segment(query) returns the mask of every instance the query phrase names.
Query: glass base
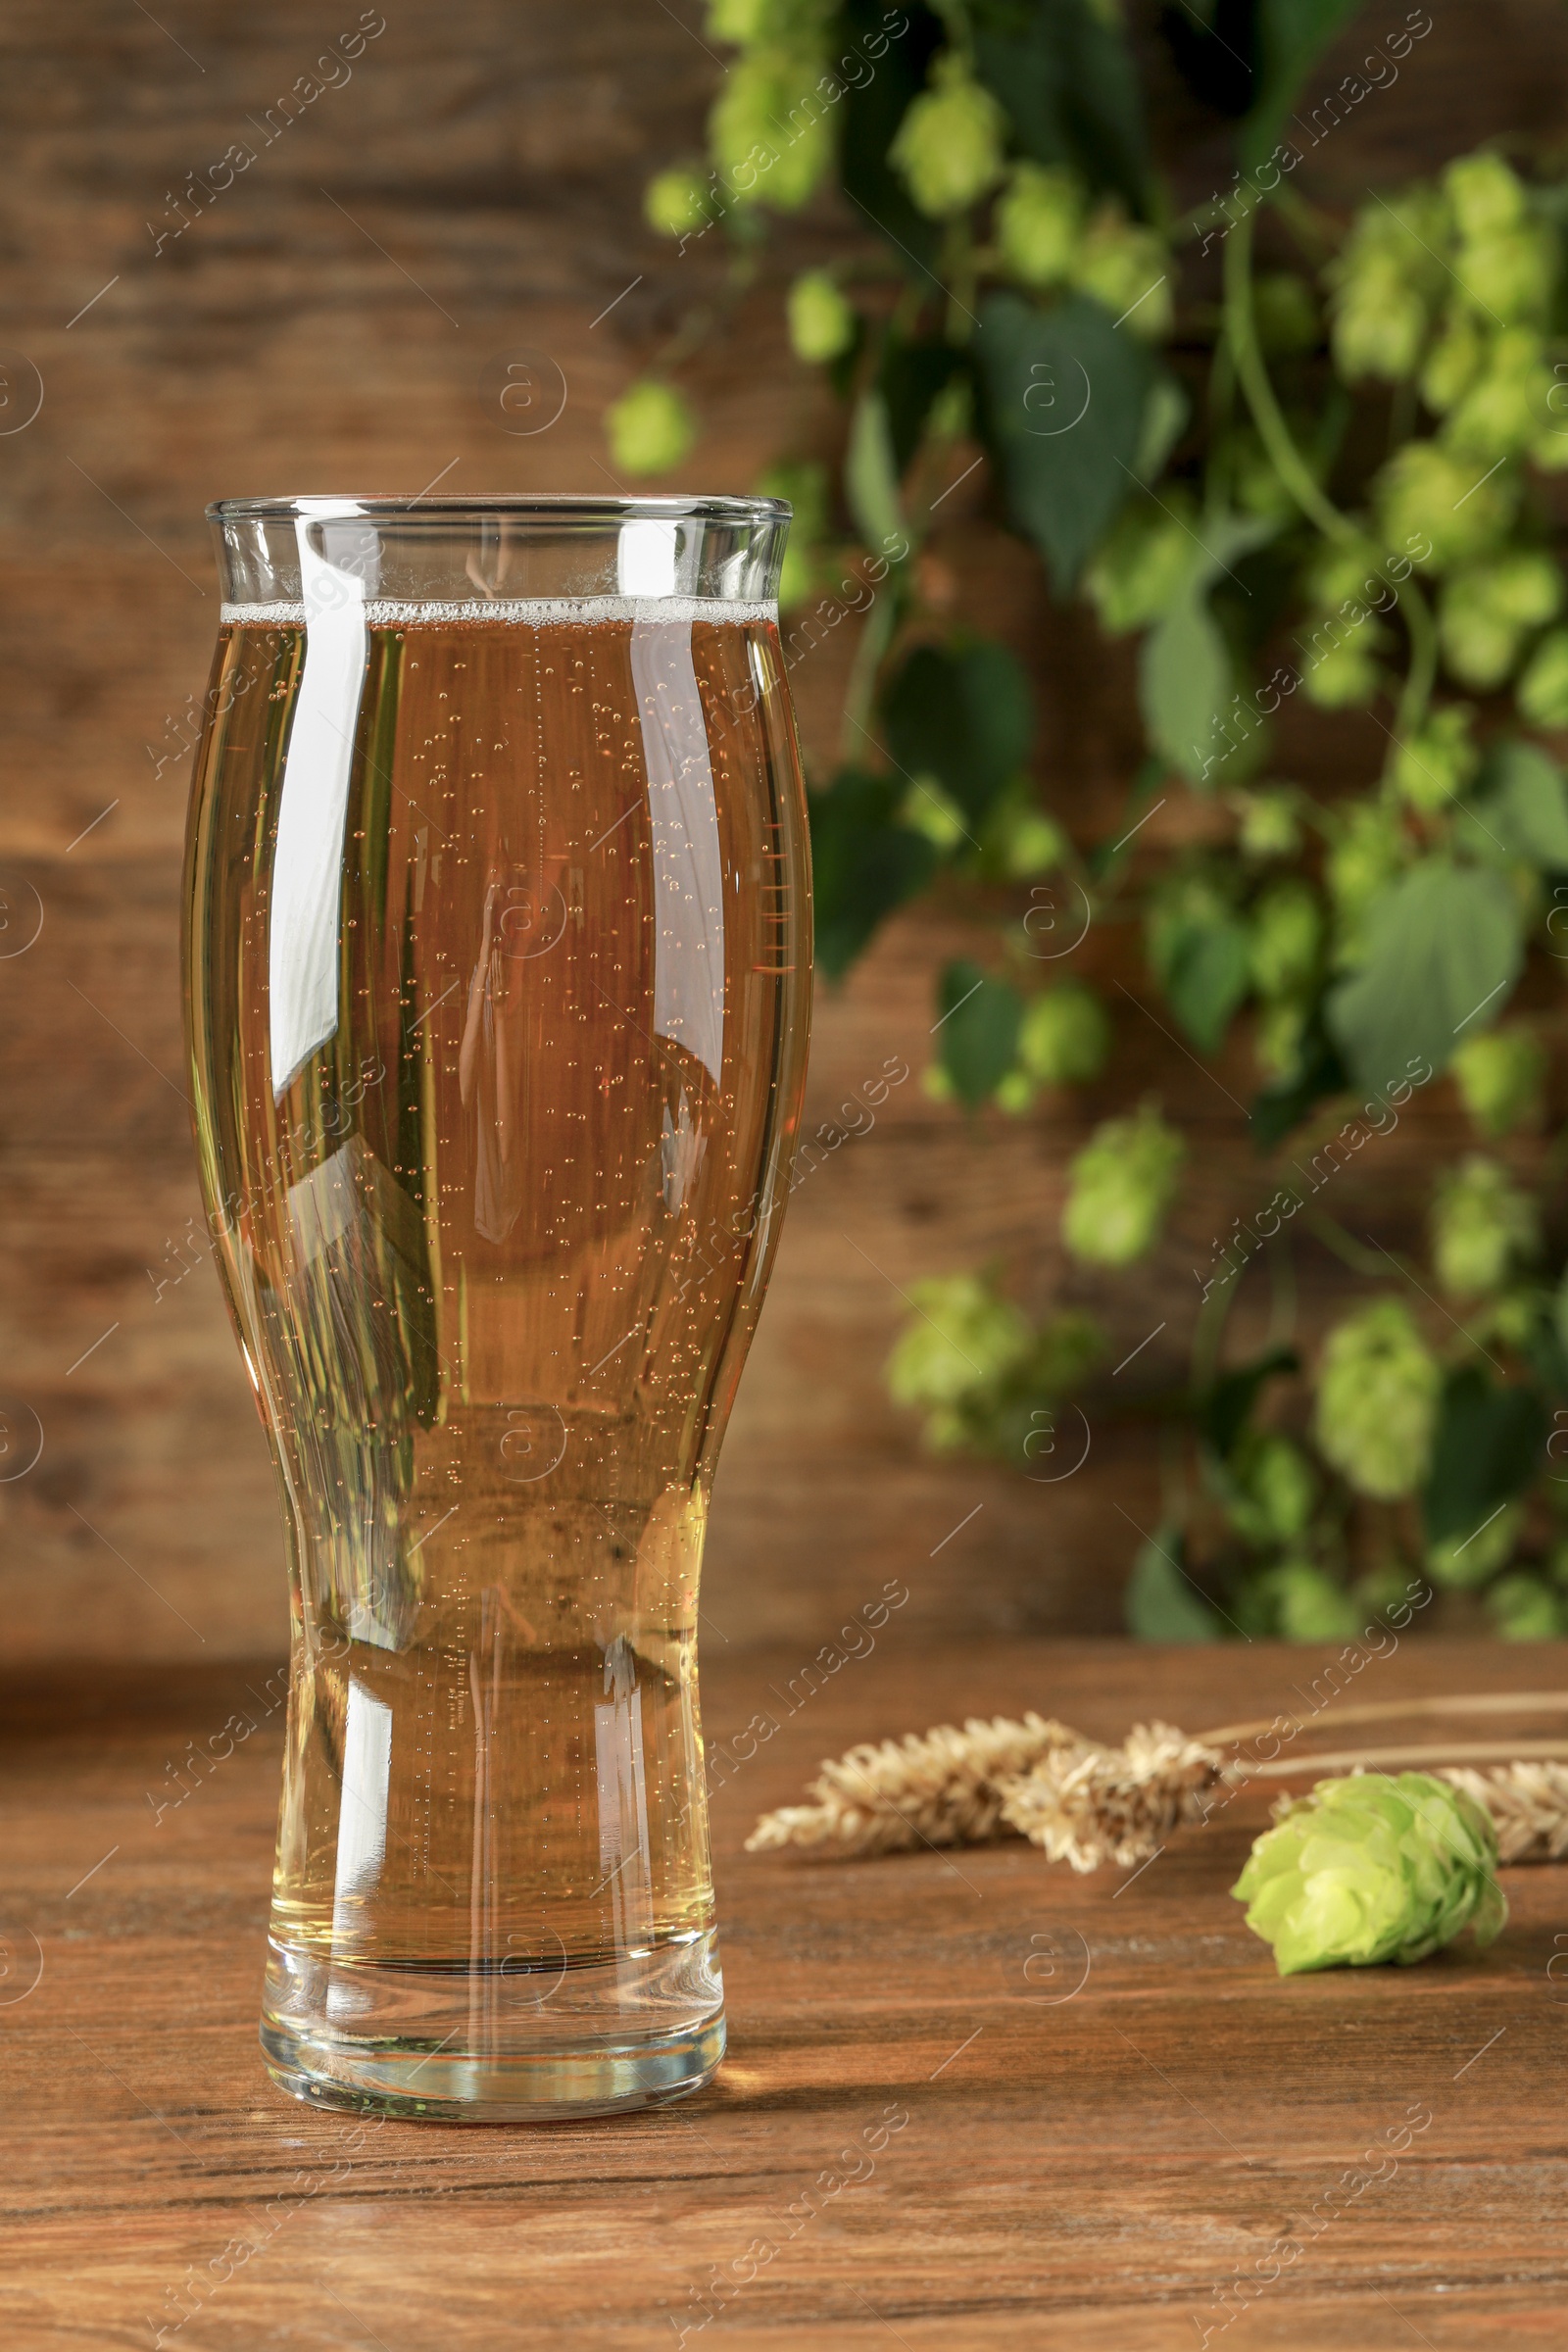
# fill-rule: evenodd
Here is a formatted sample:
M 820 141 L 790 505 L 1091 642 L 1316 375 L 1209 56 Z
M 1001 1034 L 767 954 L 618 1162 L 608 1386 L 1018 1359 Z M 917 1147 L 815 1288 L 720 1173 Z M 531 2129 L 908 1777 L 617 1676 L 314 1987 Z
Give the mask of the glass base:
M 725 2027 L 714 1936 L 710 1932 L 688 1943 L 583 1965 L 566 1964 L 542 1991 L 539 1977 L 482 1965 L 366 1964 L 303 1951 L 271 1937 L 260 2036 L 268 2072 L 284 2090 L 313 2104 L 446 2122 L 564 2122 L 664 2104 L 700 2088 L 711 2079 L 725 2050 Z

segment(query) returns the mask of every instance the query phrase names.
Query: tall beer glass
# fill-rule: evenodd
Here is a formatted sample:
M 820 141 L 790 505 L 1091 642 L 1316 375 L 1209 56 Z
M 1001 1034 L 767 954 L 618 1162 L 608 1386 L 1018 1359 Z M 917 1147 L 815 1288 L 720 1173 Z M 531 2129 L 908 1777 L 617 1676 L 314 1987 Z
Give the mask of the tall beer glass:
M 307 2099 L 443 2118 L 548 2118 L 662 2102 L 708 2081 L 724 2048 L 695 1671 L 699 1566 L 714 1463 L 773 1257 L 805 1070 L 809 952 L 804 804 L 773 604 L 789 509 L 766 500 L 323 499 L 226 501 L 212 510 L 225 600 L 188 826 L 185 976 L 200 1170 L 234 1321 L 280 1484 L 292 1610 L 292 1686 L 261 2040 L 273 2078 Z

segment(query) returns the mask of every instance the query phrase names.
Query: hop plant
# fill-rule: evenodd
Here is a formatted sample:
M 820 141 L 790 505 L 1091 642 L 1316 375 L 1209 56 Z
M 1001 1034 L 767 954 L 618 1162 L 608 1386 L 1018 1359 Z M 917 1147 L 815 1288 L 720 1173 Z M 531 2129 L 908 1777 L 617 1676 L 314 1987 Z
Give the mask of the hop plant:
M 712 218 L 708 186 L 693 172 L 671 168 L 659 173 L 650 181 L 644 197 L 644 215 L 650 226 L 658 233 L 674 238 L 701 228 Z
M 1026 879 L 1051 871 L 1061 864 L 1071 849 L 1067 837 L 1056 820 L 1038 808 L 1008 798 L 986 824 L 987 849 L 993 851 L 1004 873 L 1011 879 Z
M 817 461 L 790 461 L 767 468 L 757 484 L 760 495 L 788 501 L 794 512 L 779 583 L 778 602 L 785 612 L 805 601 L 816 583 L 821 545 L 829 530 L 829 493 L 826 467 Z
M 1166 611 L 1191 573 L 1194 542 L 1186 526 L 1189 505 L 1178 496 L 1161 506 L 1153 501 L 1133 500 L 1126 506 L 1088 567 L 1083 585 L 1107 634 L 1120 635 L 1149 625 Z
M 1387 632 L 1372 620 L 1363 620 L 1348 634 L 1333 636 L 1301 670 L 1301 688 L 1307 700 L 1324 710 L 1364 709 L 1374 700 L 1382 680 L 1377 656 L 1387 643 Z
M 1153 1247 L 1176 1189 L 1186 1150 L 1181 1136 L 1147 1105 L 1134 1115 L 1104 1121 L 1070 1164 L 1070 1188 L 1061 1222 L 1062 1239 L 1070 1254 L 1085 1262 L 1120 1267 L 1135 1262 Z
M 1030 1078 L 1043 1085 L 1057 1086 L 1085 1083 L 1100 1075 L 1111 1044 L 1111 1021 L 1101 999 L 1089 985 L 1075 978 L 1066 978 L 1032 999 L 1027 1004 L 1018 1031 L 1018 1059 Z
M 1470 1154 L 1457 1167 L 1446 1171 L 1438 1178 L 1431 1219 L 1433 1262 L 1441 1287 L 1453 1298 L 1484 1297 L 1502 1289 L 1519 1263 L 1532 1257 L 1540 1244 L 1539 1218 L 1535 1200 L 1513 1185 L 1504 1166 L 1481 1154 Z
M 1497 1139 L 1520 1128 L 1539 1126 L 1543 1113 L 1543 1093 L 1548 1055 L 1532 1031 L 1517 1027 L 1481 1033 L 1465 1041 L 1451 1058 L 1450 1067 L 1463 1106 L 1480 1133 Z
M 1376 487 L 1379 521 L 1389 547 L 1426 548 L 1417 560 L 1423 568 L 1439 572 L 1482 553 L 1498 543 L 1510 524 L 1519 487 L 1506 473 L 1490 475 L 1473 457 L 1444 448 L 1432 441 L 1408 442 L 1381 470 Z
M 978 1275 L 962 1275 L 923 1280 L 910 1287 L 910 1302 L 917 1311 L 902 1331 L 886 1366 L 887 1388 L 895 1402 L 926 1413 L 926 1441 L 939 1450 L 963 1443 L 970 1430 L 963 1408 L 995 1391 L 1029 1355 L 1034 1342 L 1029 1322 L 1017 1307 L 1003 1298 Z
M 1026 286 L 1043 287 L 1059 283 L 1068 277 L 1083 228 L 1085 199 L 1075 174 L 1063 167 L 1046 167 L 1030 162 L 1015 163 L 996 209 L 995 225 L 1003 262 L 1009 274 Z
M 1174 316 L 1169 255 L 1155 232 L 1132 221 L 1120 206 L 1109 202 L 1098 209 L 1077 250 L 1071 273 L 1075 286 L 1101 303 L 1119 323 L 1146 340 L 1158 341 L 1168 336 Z
M 1548 728 L 1568 727 L 1568 629 L 1550 630 L 1536 649 L 1519 679 L 1515 695 L 1522 714 L 1533 725 Z
M 856 313 L 828 270 L 813 269 L 797 277 L 791 287 L 787 304 L 787 324 L 792 348 L 797 358 L 808 364 L 823 364 L 840 356 L 854 341 L 857 324 Z
M 1493 1942 L 1507 1919 L 1507 1904 L 1496 1883 L 1497 1840 L 1491 1817 L 1476 1800 L 1446 1782 L 1420 1773 L 1366 1774 L 1319 1782 L 1309 1796 L 1290 1803 L 1276 1827 L 1258 1837 L 1232 1894 L 1248 1904 L 1247 1925 L 1272 1947 L 1281 1976 L 1340 1965 L 1411 1964 L 1451 1942 L 1468 1925 L 1480 1949 Z
M 1469 244 L 1512 229 L 1525 220 L 1527 199 L 1525 186 L 1502 158 L 1492 152 L 1481 152 L 1452 161 L 1444 174 L 1444 187 L 1461 242 Z
M 1306 882 L 1292 877 L 1273 884 L 1261 893 L 1252 909 L 1250 946 L 1250 966 L 1254 986 L 1262 997 L 1276 1000 L 1303 987 L 1314 971 L 1321 944 L 1322 916 L 1316 897 Z
M 735 206 L 764 205 L 779 212 L 797 212 L 814 191 L 833 158 L 831 120 L 814 92 L 819 71 L 816 55 L 790 47 L 767 46 L 746 53 L 733 65 L 709 119 L 710 147 Z
M 947 51 L 936 61 L 931 86 L 909 104 L 888 153 L 918 210 L 933 219 L 949 218 L 965 211 L 995 186 L 1003 174 L 1006 115 L 997 99 L 970 75 L 961 57 Z
M 1472 739 L 1473 713 L 1468 706 L 1455 704 L 1435 710 L 1415 736 L 1395 747 L 1392 763 L 1393 783 L 1402 799 L 1423 814 L 1437 813 L 1447 808 L 1470 784 L 1480 764 L 1480 754 Z
M 1439 628 L 1445 659 L 1451 673 L 1464 685 L 1486 692 L 1499 685 L 1513 668 L 1528 632 L 1554 617 L 1562 602 L 1563 586 L 1561 569 L 1544 550 L 1513 549 L 1454 572 L 1445 581 L 1439 607 Z
M 1317 1390 L 1314 1434 L 1322 1454 L 1357 1492 L 1381 1499 L 1394 1500 L 1423 1484 L 1430 1462 L 1442 1378 L 1440 1369 L 1404 1307 L 1395 1300 L 1379 1300 L 1349 1317 L 1332 1332 L 1324 1348 Z
M 1310 289 L 1301 277 L 1291 271 L 1260 272 L 1253 286 L 1253 309 L 1258 337 L 1265 354 L 1287 356 L 1316 348 L 1321 330 L 1318 310 Z
M 650 377 L 633 385 L 608 412 L 607 425 L 613 464 L 624 472 L 641 476 L 667 472 L 682 462 L 697 440 L 697 425 L 687 405 L 675 388 Z

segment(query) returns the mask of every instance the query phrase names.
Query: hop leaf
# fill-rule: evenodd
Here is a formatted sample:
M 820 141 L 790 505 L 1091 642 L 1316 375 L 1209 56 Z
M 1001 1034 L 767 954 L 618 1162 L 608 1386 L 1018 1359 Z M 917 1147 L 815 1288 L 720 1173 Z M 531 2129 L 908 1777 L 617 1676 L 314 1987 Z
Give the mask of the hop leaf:
M 812 270 L 796 278 L 788 294 L 787 317 L 791 345 L 796 357 L 809 364 L 823 364 L 841 355 L 854 341 L 857 322 L 856 312 L 826 270 Z
M 1135 1262 L 1153 1247 L 1176 1189 L 1186 1150 L 1182 1138 L 1147 1105 L 1136 1114 L 1102 1122 L 1071 1164 L 1069 1194 L 1060 1226 L 1067 1251 L 1084 1262 L 1119 1267 Z
M 1438 1180 L 1432 1216 L 1433 1263 L 1443 1290 L 1457 1298 L 1488 1296 L 1503 1288 L 1518 1263 L 1532 1256 L 1540 1245 L 1539 1216 L 1534 1200 L 1513 1186 L 1504 1166 L 1480 1154 L 1470 1154 L 1455 1168 L 1445 1171 Z
M 936 61 L 932 85 L 909 105 L 889 150 L 889 159 L 904 178 L 917 210 L 940 220 L 963 212 L 991 189 L 1002 176 L 1006 116 L 997 98 L 971 77 L 961 58 L 947 51 Z
M 1449 1064 L 1464 1107 L 1478 1130 L 1490 1138 L 1498 1138 L 1522 1127 L 1539 1126 L 1543 1112 L 1543 1090 L 1547 1064 L 1546 1053 L 1530 1029 L 1514 1028 L 1486 1032 L 1464 1041 Z
M 1071 272 L 1074 285 L 1100 302 L 1119 324 L 1124 320 L 1128 331 L 1148 340 L 1161 340 L 1169 333 L 1174 313 L 1169 255 L 1155 232 L 1130 220 L 1120 206 L 1110 202 L 1098 209 L 1078 250 Z
M 1535 726 L 1553 728 L 1568 726 L 1568 628 L 1550 631 L 1540 643 L 1519 680 L 1516 695 L 1521 713 Z
M 1019 1029 L 1018 1057 L 1023 1070 L 1040 1084 L 1057 1086 L 1088 1082 L 1098 1076 L 1108 1054 L 1112 1027 L 1102 1000 L 1087 983 L 1068 977 L 1028 1001 Z
M 672 386 L 648 377 L 633 385 L 609 411 L 606 418 L 612 460 L 621 470 L 632 475 L 664 473 L 681 463 L 695 443 L 698 428 L 686 402 Z
M 1069 275 L 1083 226 L 1084 211 L 1083 195 L 1077 178 L 1068 169 L 1022 162 L 1014 166 L 996 211 L 996 229 L 1004 267 L 1016 280 L 1033 288 L 1060 283 Z
M 1507 1905 L 1496 1884 L 1497 1842 L 1491 1817 L 1478 1802 L 1448 1783 L 1420 1773 L 1370 1774 L 1319 1782 L 1308 1797 L 1292 1802 L 1276 1827 L 1257 1838 L 1233 1894 L 1248 1904 L 1247 1925 L 1273 1948 L 1281 1976 L 1340 1965 L 1410 1964 L 1445 1946 L 1469 1925 L 1481 1949 L 1494 1941 L 1507 1918 Z
M 1329 1336 L 1321 1361 L 1313 1434 L 1325 1457 L 1357 1492 L 1382 1499 L 1394 1500 L 1423 1484 L 1430 1463 L 1442 1380 L 1440 1369 L 1404 1307 L 1394 1300 L 1374 1302 L 1343 1323 Z

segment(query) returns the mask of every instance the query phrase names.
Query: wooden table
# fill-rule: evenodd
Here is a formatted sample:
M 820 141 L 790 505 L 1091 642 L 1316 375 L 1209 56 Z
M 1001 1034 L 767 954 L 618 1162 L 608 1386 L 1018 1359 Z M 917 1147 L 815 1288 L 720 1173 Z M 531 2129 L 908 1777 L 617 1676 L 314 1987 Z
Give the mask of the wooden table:
M 1227 1891 L 1264 1808 L 1251 1794 L 1217 1826 L 1185 1835 L 1141 1873 L 1077 1878 L 1021 1843 L 840 1866 L 741 1851 L 754 1813 L 793 1796 L 820 1757 L 858 1739 L 1032 1703 L 1105 1736 L 1153 1711 L 1193 1728 L 1298 1700 L 1323 1656 L 1266 1646 L 1174 1653 L 1115 1644 L 1002 1644 L 911 1657 L 888 1629 L 878 1649 L 789 1712 L 797 1655 L 711 1653 L 704 1666 L 710 1738 L 723 1742 L 760 1711 L 779 1726 L 716 1797 L 714 1829 L 732 2053 L 708 2093 L 649 2117 L 540 2129 L 356 2123 L 291 2103 L 262 2074 L 255 2034 L 278 1766 L 276 1733 L 249 1740 L 183 1806 L 156 1823 L 147 1796 L 270 1667 L 13 1693 L 6 1707 L 4 2074 L 8 2224 L 0 2338 L 6 2349 L 172 2345 L 188 2352 L 554 2346 L 688 2347 L 1069 2347 L 1071 2352 L 1181 2352 L 1227 2339 L 1242 2352 L 1459 2352 L 1504 2340 L 1568 2345 L 1563 2069 L 1568 1990 L 1547 1969 L 1568 1943 L 1568 1868 L 1505 1872 L 1513 1919 L 1489 1954 L 1282 1983 Z M 1562 1651 L 1406 1642 L 1359 1678 L 1356 1698 L 1463 1688 L 1552 1688 Z M 698 2326 L 715 2275 L 732 2282 L 721 2315 Z

